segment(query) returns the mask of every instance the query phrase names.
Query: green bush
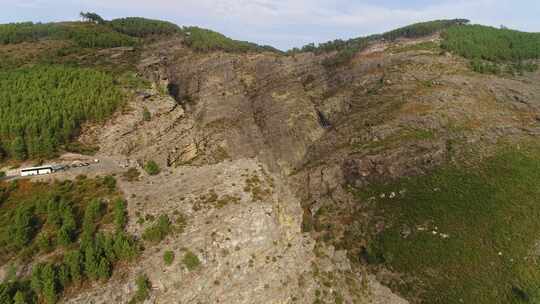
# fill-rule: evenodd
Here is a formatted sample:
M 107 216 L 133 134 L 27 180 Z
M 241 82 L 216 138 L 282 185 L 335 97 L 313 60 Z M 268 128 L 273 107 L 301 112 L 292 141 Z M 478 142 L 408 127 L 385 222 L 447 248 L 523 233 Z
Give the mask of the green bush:
M 112 176 L 108 175 L 106 176 L 105 176 L 103 180 L 103 184 L 112 192 L 112 191 L 116 190 L 116 179 Z
M 151 114 L 149 110 L 145 107 L 143 109 L 143 120 L 146 121 L 150 121 L 151 119 Z
M 200 263 L 200 261 L 197 255 L 196 255 L 190 251 L 187 251 L 184 256 L 183 261 L 184 264 L 188 269 L 190 271 L 194 270 L 199 267 Z
M 113 211 L 114 215 L 114 220 L 115 226 L 117 231 L 122 231 L 127 223 L 127 218 L 126 203 L 124 200 L 120 199 L 116 199 L 114 202 L 114 207 Z
M 148 299 L 150 295 L 151 286 L 150 282 L 148 278 L 145 274 L 139 274 L 136 279 L 136 286 L 137 288 L 136 293 L 133 298 L 129 301 L 130 304 L 141 303 Z
M 0 171 L 0 178 L 2 178 L 6 177 L 6 173 L 4 171 Z
M 160 169 L 156 162 L 152 160 L 149 161 L 148 160 L 144 166 L 144 170 L 150 175 L 156 175 L 160 173 Z
M 143 232 L 142 237 L 145 240 L 152 242 L 157 242 L 161 241 L 168 235 L 171 230 L 171 224 L 169 219 L 167 215 L 161 215 L 158 219 L 156 223 L 149 227 Z
M 123 176 L 127 181 L 131 182 L 135 181 L 139 179 L 140 173 L 136 168 L 129 168 L 124 174 L 123 172 Z
M 166 251 L 163 256 L 164 261 L 166 265 L 171 265 L 173 262 L 175 257 L 174 252 L 170 251 Z

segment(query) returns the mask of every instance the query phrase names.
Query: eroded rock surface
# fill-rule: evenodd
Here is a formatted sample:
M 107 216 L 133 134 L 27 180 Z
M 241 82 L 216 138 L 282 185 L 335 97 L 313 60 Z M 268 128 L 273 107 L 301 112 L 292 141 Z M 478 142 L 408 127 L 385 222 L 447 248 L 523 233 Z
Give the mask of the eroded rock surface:
M 149 224 L 138 220 L 148 215 L 168 214 L 174 221 L 181 213 L 188 219 L 185 231 L 171 235 L 159 245 L 148 246 L 137 263 L 114 276 L 106 285 L 96 287 L 74 299 L 69 303 L 126 303 L 134 294 L 134 277 L 142 271 L 148 275 L 153 287 L 150 303 L 313 303 L 317 300 L 327 303 L 407 303 L 375 280 L 358 261 L 362 240 L 357 240 L 354 248 L 346 245 L 346 233 L 352 229 L 367 231 L 378 227 L 363 227 L 369 214 L 361 212 L 362 205 L 352 197 L 347 188 L 426 172 L 445 161 L 452 161 L 469 153 L 490 153 L 484 143 L 496 141 L 502 136 L 513 133 L 516 138 L 538 134 L 540 89 L 529 80 L 539 76 L 499 78 L 472 75 L 463 59 L 427 51 L 393 53 L 385 43 L 358 55 L 348 67 L 324 68 L 321 55 L 305 54 L 289 57 L 272 54 L 194 54 L 178 40 L 172 39 L 147 46 L 140 65 L 140 73 L 155 83 L 153 89 L 134 98 L 125 110 L 103 127 L 86 130 L 82 140 L 97 142 L 101 147 L 98 156 L 126 168 L 137 167 L 151 159 L 159 163 L 162 173 L 154 178 L 143 174 L 138 181 L 121 180 L 119 184 L 129 201 L 129 231 L 137 235 Z M 182 256 L 188 250 L 196 254 L 202 263 L 197 269 L 189 271 L 182 262 Z M 177 258 L 171 266 L 164 265 L 163 252 L 173 250 Z M 152 114 L 149 122 L 142 119 L 145 107 Z M 326 209 L 333 210 L 328 216 L 318 216 Z

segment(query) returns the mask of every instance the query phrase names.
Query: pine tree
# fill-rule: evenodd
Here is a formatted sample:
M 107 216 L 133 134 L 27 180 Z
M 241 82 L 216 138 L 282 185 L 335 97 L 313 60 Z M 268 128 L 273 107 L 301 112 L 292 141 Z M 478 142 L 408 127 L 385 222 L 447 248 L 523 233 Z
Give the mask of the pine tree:
M 13 141 L 11 145 L 11 150 L 14 157 L 19 160 L 23 160 L 27 158 L 27 151 L 26 144 L 22 136 L 17 136 Z
M 33 214 L 32 214 L 30 209 L 24 206 L 21 206 L 16 209 L 13 226 L 10 226 L 11 236 L 13 244 L 20 248 L 26 245 L 31 240 L 33 228 L 32 223 Z
M 85 274 L 92 280 L 94 280 L 98 278 L 99 261 L 98 258 L 97 253 L 94 247 L 95 246 L 88 246 L 85 250 L 85 255 L 84 266 Z
M 120 199 L 118 199 L 114 201 L 114 218 L 115 226 L 117 231 L 122 231 L 124 228 L 127 222 L 126 208 L 126 204 L 124 200 Z
M 102 279 L 106 279 L 110 278 L 111 274 L 111 264 L 107 259 L 106 257 L 102 257 L 100 260 L 97 273 L 98 277 Z
M 17 291 L 13 299 L 13 303 L 16 304 L 26 304 L 28 303 L 24 294 L 22 291 Z
M 71 251 L 67 253 L 64 257 L 64 263 L 65 263 L 69 270 L 70 277 L 73 281 L 78 282 L 80 282 L 82 278 L 81 256 L 81 254 L 79 250 L 74 250 L 76 251 Z
M 42 294 L 44 299 L 47 304 L 52 304 L 56 303 L 57 299 L 58 286 L 57 285 L 57 275 L 53 265 L 47 262 L 43 268 L 41 274 L 41 278 L 43 286 L 42 290 Z

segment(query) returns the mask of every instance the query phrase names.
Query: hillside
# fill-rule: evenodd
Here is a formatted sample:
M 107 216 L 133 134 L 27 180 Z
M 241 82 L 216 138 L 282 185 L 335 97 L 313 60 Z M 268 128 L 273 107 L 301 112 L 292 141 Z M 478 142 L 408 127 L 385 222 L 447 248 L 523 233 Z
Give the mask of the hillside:
M 84 14 L 87 22 L 0 25 L 0 158 L 0 170 L 7 175 L 0 183 L 0 303 L 472 303 L 535 303 L 540 300 L 538 197 L 540 133 L 539 34 L 467 24 L 467 19 L 441 20 L 415 24 L 378 35 L 303 47 L 283 53 L 267 46 L 234 40 L 214 31 L 141 18 L 125 18 L 108 21 L 94 14 Z M 18 169 L 40 163 L 69 164 L 65 171 L 23 179 L 16 177 Z

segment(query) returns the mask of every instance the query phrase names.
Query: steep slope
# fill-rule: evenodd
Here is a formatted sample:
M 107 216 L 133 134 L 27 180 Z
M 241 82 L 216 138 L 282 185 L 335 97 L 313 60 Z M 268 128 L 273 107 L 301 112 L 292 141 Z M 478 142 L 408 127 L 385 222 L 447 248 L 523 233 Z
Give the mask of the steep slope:
M 135 88 L 133 98 L 105 124 L 85 123 L 79 141 L 86 145 L 101 147 L 94 157 L 101 162 L 85 172 L 90 177 L 114 173 L 118 178 L 118 187 L 128 200 L 126 232 L 141 238 L 162 214 L 178 220 L 183 228 L 169 235 L 160 243 L 144 242 L 145 249 L 136 262 L 114 272 L 110 280 L 87 285 L 64 300 L 70 303 L 127 303 L 136 294 L 135 277 L 144 272 L 151 282 L 150 303 L 405 303 L 517 303 L 535 300 L 536 269 L 535 246 L 538 232 L 535 182 L 537 163 L 540 108 L 540 73 L 531 69 L 488 74 L 473 73 L 469 60 L 448 52 L 437 29 L 420 35 L 371 40 L 338 64 L 328 65 L 340 52 L 298 52 L 287 56 L 276 52 L 233 50 L 227 47 L 196 49 L 184 34 L 151 39 L 136 49 L 137 57 L 129 65 L 152 86 Z M 126 51 L 114 49 L 100 51 L 102 61 L 119 60 Z M 162 170 L 157 176 L 144 173 L 144 165 L 154 160 Z M 176 257 L 170 266 L 162 257 L 170 250 Z M 76 171 L 55 175 L 59 179 L 74 179 Z M 504 262 L 496 260 L 491 251 L 504 255 Z M 463 255 L 447 254 L 459 248 Z M 485 230 L 473 228 L 483 225 L 491 227 Z M 471 269 L 482 269 L 480 277 Z M 533 66 L 537 59 L 527 58 Z
M 310 295 L 329 302 L 334 291 L 348 301 L 371 300 L 369 288 L 355 300 L 352 288 L 339 289 L 341 277 L 352 278 L 343 271 L 321 277 L 318 265 L 327 263 L 325 253 L 332 248 L 345 249 L 353 264 L 349 266 L 358 279 L 365 278 L 365 264 L 358 262 L 374 233 L 382 227 L 369 216 L 375 211 L 359 203 L 359 198 L 348 191 L 347 184 L 357 188 L 401 177 L 425 174 L 434 168 L 447 163 L 474 162 L 494 154 L 501 139 L 512 143 L 537 136 L 539 131 L 537 123 L 539 89 L 533 80 L 538 78 L 538 73 L 515 77 L 482 75 L 471 72 L 467 61 L 443 52 L 438 48 L 439 38 L 435 36 L 421 39 L 377 43 L 357 54 L 350 65 L 333 69 L 323 66 L 326 55 L 315 56 L 308 53 L 287 57 L 271 54 L 238 55 L 223 53 L 197 54 L 180 46 L 180 41 L 162 42 L 148 48 L 140 69 L 157 84 L 168 89 L 180 106 L 174 109 L 174 102 L 170 100 L 171 113 L 181 113 L 181 118 L 169 119 L 159 114 L 137 133 L 127 135 L 123 132 L 102 142 L 112 146 L 104 150 L 130 151 L 128 155 L 136 159 L 156 158 L 173 172 L 187 172 L 188 168 L 205 168 L 209 166 L 234 166 L 245 159 L 257 159 L 276 183 L 295 196 L 275 194 L 278 201 L 291 208 L 287 216 L 295 218 L 293 226 L 309 233 L 316 241 L 312 269 L 296 269 L 287 264 L 287 277 L 313 277 L 311 283 L 294 287 L 300 294 L 291 291 L 289 299 L 311 302 Z M 257 302 L 277 302 L 270 287 L 265 296 L 256 296 Z M 282 222 L 275 228 L 265 225 L 267 231 L 291 231 Z M 292 260 L 310 256 L 311 249 L 304 248 Z M 383 275 L 377 270 L 382 280 L 395 285 L 391 275 Z M 210 288 L 216 297 L 222 290 Z M 162 180 L 158 184 L 174 183 Z M 150 110 L 153 102 L 146 102 Z M 211 178 L 219 184 L 220 178 Z

